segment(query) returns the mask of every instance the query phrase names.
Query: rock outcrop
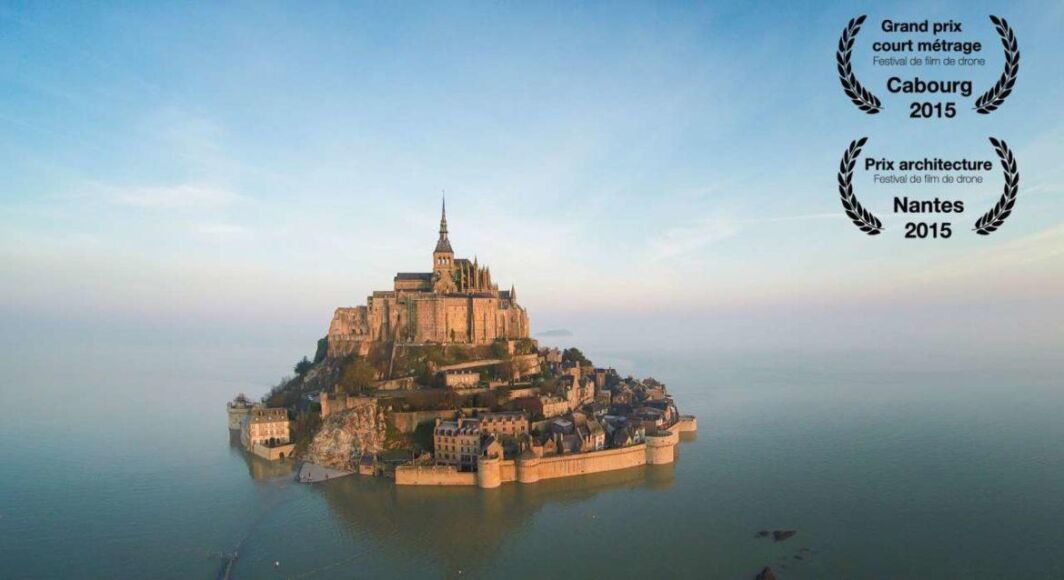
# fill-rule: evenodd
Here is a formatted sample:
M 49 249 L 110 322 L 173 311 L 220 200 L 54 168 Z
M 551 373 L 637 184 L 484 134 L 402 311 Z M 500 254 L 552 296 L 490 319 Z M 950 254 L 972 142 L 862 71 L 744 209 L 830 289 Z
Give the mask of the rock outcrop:
M 772 532 L 774 541 L 779 542 L 785 541 L 790 538 L 797 534 L 797 530 L 776 530 Z
M 357 459 L 364 453 L 376 454 L 383 449 L 386 432 L 384 412 L 372 399 L 367 399 L 367 403 L 333 414 L 326 418 L 321 428 L 315 436 L 303 457 L 306 461 L 330 468 L 353 472 Z
M 770 567 L 765 567 L 756 575 L 755 580 L 777 580 L 777 577 L 774 572 Z

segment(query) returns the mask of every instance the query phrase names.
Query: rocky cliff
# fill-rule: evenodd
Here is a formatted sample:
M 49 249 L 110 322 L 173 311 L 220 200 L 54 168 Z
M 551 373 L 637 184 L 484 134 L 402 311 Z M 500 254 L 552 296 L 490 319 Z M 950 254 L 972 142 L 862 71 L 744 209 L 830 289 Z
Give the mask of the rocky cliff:
M 369 404 L 361 405 L 351 409 L 332 414 L 326 419 L 308 447 L 303 459 L 309 462 L 332 468 L 353 471 L 358 458 L 364 453 L 378 453 L 383 449 L 386 433 L 386 426 L 384 412 L 372 399 Z

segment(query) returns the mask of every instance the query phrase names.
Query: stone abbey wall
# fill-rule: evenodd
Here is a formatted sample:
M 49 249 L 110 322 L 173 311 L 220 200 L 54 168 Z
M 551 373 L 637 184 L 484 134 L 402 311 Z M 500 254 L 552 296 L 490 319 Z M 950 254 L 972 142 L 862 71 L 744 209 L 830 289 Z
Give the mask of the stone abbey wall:
M 328 330 L 328 357 L 339 358 L 355 352 L 364 353 L 356 350 L 371 342 L 395 340 L 404 343 L 441 343 L 488 344 L 497 339 L 512 339 L 529 338 L 529 325 L 527 311 L 512 302 L 492 296 L 454 295 L 400 292 L 370 297 L 366 306 L 336 308 Z
M 501 291 L 491 278 L 490 269 L 479 265 L 476 260 L 456 259 L 448 237 L 445 212 L 441 216 L 440 236 L 433 254 L 433 272 L 399 273 L 395 276 L 393 290 L 374 291 L 368 298 L 365 306 L 343 307 L 336 310 L 328 331 L 328 357 L 337 358 L 355 353 L 363 356 L 368 349 L 367 342 L 488 344 L 498 339 L 529 338 L 529 322 L 527 311 L 517 303 L 515 289 Z

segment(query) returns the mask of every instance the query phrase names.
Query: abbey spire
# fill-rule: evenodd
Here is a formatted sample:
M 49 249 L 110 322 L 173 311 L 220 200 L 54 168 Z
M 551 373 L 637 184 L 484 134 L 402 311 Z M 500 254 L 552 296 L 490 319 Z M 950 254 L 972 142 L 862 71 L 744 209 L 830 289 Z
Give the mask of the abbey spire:
M 439 233 L 439 238 L 436 246 L 435 253 L 454 253 L 449 242 L 446 214 L 446 209 L 445 196 L 442 202 L 442 209 Z

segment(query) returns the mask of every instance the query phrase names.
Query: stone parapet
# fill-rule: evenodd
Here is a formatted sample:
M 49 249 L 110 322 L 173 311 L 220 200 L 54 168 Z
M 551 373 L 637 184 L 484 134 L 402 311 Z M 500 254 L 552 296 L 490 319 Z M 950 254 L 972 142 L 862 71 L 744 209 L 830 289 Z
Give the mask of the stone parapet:
M 516 480 L 520 483 L 525 484 L 529 484 L 538 482 L 540 478 L 539 471 L 539 467 L 542 460 L 538 457 L 521 457 L 516 460 Z
M 445 465 L 403 465 L 396 468 L 395 473 L 395 485 L 426 485 L 449 486 L 471 486 L 476 484 L 475 474 L 470 472 L 459 472 L 455 466 Z

